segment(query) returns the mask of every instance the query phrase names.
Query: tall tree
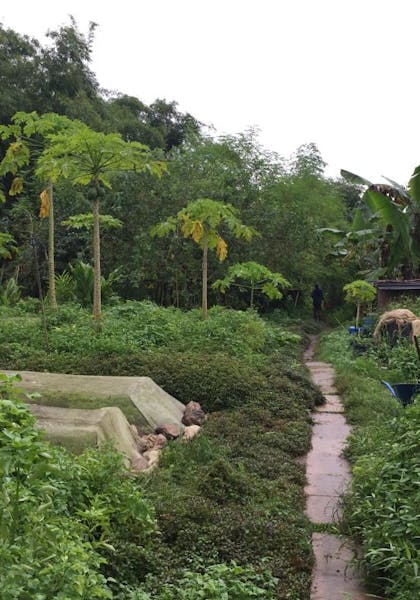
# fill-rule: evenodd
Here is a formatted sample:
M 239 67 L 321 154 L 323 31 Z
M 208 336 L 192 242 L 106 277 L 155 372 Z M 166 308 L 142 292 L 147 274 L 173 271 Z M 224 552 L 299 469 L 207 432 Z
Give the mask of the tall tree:
M 94 74 L 89 68 L 94 34 L 96 25 L 92 22 L 86 35 L 80 32 L 74 19 L 71 17 L 70 25 L 60 27 L 57 31 L 48 31 L 47 36 L 52 40 L 50 44 L 43 46 L 37 41 L 0 26 L 0 88 L 0 123 L 7 124 L 12 115 L 18 111 L 55 112 L 73 118 L 78 118 L 93 127 L 101 128 L 106 110 L 105 103 L 100 93 L 99 85 Z
M 0 126 L 0 139 L 8 141 L 9 145 L 0 164 L 0 175 L 12 174 L 14 178 L 9 191 L 10 195 L 15 195 L 23 191 L 25 178 L 30 177 L 33 171 L 27 167 L 30 163 L 35 164 L 41 153 L 48 143 L 49 136 L 69 129 L 78 127 L 78 122 L 72 121 L 66 117 L 51 112 L 40 116 L 35 112 L 27 113 L 18 111 L 12 118 L 12 125 Z M 50 303 L 53 310 L 57 308 L 55 289 L 55 234 L 54 211 L 54 193 L 52 179 L 50 175 L 46 182 L 47 186 L 41 193 L 41 203 L 40 216 L 48 219 L 49 226 L 48 231 L 48 272 L 49 294 Z
M 105 134 L 96 132 L 85 126 L 81 126 L 75 131 L 65 132 L 49 136 L 49 144 L 38 161 L 37 175 L 51 177 L 54 181 L 61 177 L 68 178 L 75 185 L 87 186 L 88 190 L 87 194 L 92 203 L 93 225 L 94 290 L 93 307 L 93 314 L 96 328 L 99 332 L 101 325 L 101 314 L 100 217 L 100 201 L 104 196 L 106 188 L 113 189 L 111 184 L 113 175 L 126 171 L 147 171 L 159 177 L 167 166 L 161 161 L 154 159 L 148 147 L 136 142 L 125 142 L 119 134 Z
M 243 238 L 249 241 L 257 234 L 256 230 L 243 224 L 237 216 L 238 212 L 232 205 L 206 198 L 201 198 L 190 203 L 177 213 L 176 217 L 171 217 L 158 225 L 152 230 L 152 234 L 161 237 L 176 231 L 179 225 L 184 237 L 190 238 L 202 248 L 202 318 L 207 320 L 208 310 L 207 286 L 208 282 L 208 250 L 214 248 L 219 260 L 224 261 L 227 255 L 227 244 L 220 232 L 225 225 L 235 238 Z
M 36 109 L 39 105 L 40 95 L 40 87 L 43 75 L 41 46 L 37 41 L 27 36 L 22 36 L 13 30 L 4 28 L 0 23 L 0 124 L 6 124 L 17 110 L 24 110 L 28 111 Z
M 48 31 L 47 35 L 52 43 L 42 48 L 42 64 L 44 75 L 41 81 L 41 91 L 45 109 L 41 112 L 53 112 L 64 114 L 73 119 L 78 119 L 97 129 L 102 129 L 105 112 L 104 102 L 100 94 L 99 86 L 94 73 L 90 70 L 91 55 L 94 38 L 96 23 L 90 22 L 87 35 L 80 31 L 74 18 L 70 16 L 70 25 L 61 26 L 57 31 Z

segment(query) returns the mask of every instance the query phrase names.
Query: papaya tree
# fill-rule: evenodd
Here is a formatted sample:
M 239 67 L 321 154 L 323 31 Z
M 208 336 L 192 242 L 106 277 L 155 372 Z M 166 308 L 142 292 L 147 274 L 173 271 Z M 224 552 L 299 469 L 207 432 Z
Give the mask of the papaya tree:
M 37 173 L 39 177 L 46 176 L 51 177 L 54 182 L 60 178 L 68 178 L 73 185 L 79 185 L 87 187 L 87 197 L 92 202 L 93 225 L 94 294 L 93 301 L 93 314 L 96 331 L 101 329 L 101 278 L 100 255 L 100 203 L 104 196 L 106 189 L 112 190 L 112 177 L 118 173 L 130 171 L 147 171 L 159 177 L 166 168 L 165 162 L 154 159 L 150 149 L 146 146 L 137 142 L 125 142 L 119 134 L 113 133 L 107 134 L 94 131 L 84 124 L 75 130 L 49 135 L 49 145 L 43 152 L 38 162 Z
M 47 113 L 40 116 L 35 112 L 28 113 L 24 112 L 18 112 L 13 115 L 11 124 L 0 126 L 0 139 L 10 142 L 5 154 L 0 163 L 0 175 L 12 174 L 13 178 L 9 191 L 9 196 L 15 196 L 23 192 L 25 180 L 31 173 L 30 165 L 36 161 L 47 142 L 47 136 L 62 131 L 77 127 L 78 123 L 64 116 L 53 113 Z M 41 205 L 39 214 L 41 218 L 48 218 L 48 290 L 51 307 L 54 311 L 57 307 L 55 288 L 55 234 L 53 188 L 52 177 L 47 173 L 42 176 L 46 183 L 46 188 L 40 193 Z
M 271 300 L 276 299 L 281 299 L 283 296 L 281 289 L 283 288 L 290 287 L 290 283 L 279 273 L 273 272 L 263 265 L 253 261 L 238 263 L 229 267 L 226 277 L 213 283 L 212 288 L 220 290 L 223 294 L 230 286 L 235 285 L 241 288 L 245 288 L 250 290 L 250 307 L 252 308 L 254 304 L 254 298 L 255 292 L 261 293 Z
M 345 301 L 356 304 L 356 328 L 358 328 L 361 314 L 362 305 L 373 302 L 376 296 L 376 288 L 368 282 L 363 280 L 356 280 L 342 287 L 345 294 Z
M 249 241 L 257 234 L 256 230 L 243 224 L 238 217 L 238 212 L 232 205 L 207 198 L 201 198 L 191 202 L 177 213 L 175 217 L 170 217 L 165 221 L 156 225 L 152 230 L 152 236 L 163 237 L 178 230 L 179 226 L 184 238 L 191 238 L 202 250 L 202 318 L 207 320 L 208 310 L 208 295 L 207 291 L 208 279 L 208 250 L 214 250 L 220 262 L 226 259 L 228 249 L 227 244 L 220 232 L 223 226 L 237 239 L 242 238 Z
M 94 221 L 92 213 L 84 213 L 70 216 L 69 218 L 60 223 L 69 229 L 93 231 Z M 101 229 L 120 229 L 123 225 L 122 221 L 110 215 L 103 215 L 99 215 L 99 220 Z

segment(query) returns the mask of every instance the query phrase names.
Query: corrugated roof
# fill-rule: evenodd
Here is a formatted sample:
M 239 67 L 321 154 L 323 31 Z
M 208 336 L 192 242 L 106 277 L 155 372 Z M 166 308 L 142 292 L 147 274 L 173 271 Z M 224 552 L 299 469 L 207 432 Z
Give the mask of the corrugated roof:
M 379 280 L 374 282 L 374 284 L 378 289 L 400 290 L 420 289 L 420 279 L 412 279 L 408 280 Z

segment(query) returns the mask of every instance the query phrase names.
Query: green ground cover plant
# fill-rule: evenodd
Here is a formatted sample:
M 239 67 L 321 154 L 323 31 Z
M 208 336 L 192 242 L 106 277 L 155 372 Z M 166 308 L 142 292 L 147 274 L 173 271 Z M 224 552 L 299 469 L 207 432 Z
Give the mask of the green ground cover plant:
M 152 587 L 157 590 L 169 579 L 170 584 L 178 579 L 184 565 L 192 562 L 192 566 L 226 564 L 252 565 L 256 569 L 268 568 L 278 580 L 276 598 L 308 599 L 312 564 L 311 527 L 304 514 L 303 486 L 305 481 L 304 467 L 294 459 L 308 451 L 310 443 L 310 409 L 318 396 L 309 383 L 299 394 L 299 382 L 303 389 L 304 376 L 296 385 L 296 397 L 290 398 L 291 387 L 273 389 L 271 395 L 256 392 L 254 396 L 241 406 L 212 412 L 202 434 L 189 445 L 174 443 L 163 454 L 161 467 L 148 482 L 146 493 L 155 506 L 162 538 L 155 551 L 161 565 L 155 574 Z
M 100 452 L 91 450 L 77 458 L 43 441 L 41 433 L 35 428 L 35 420 L 12 386 L 12 379 L 0 374 L 0 475 L 2 491 L 0 503 L 0 587 L 3 600 L 34 598 L 38 600 L 71 598 L 90 599 L 112 598 L 108 577 L 101 571 L 111 548 L 117 553 L 128 544 L 135 544 L 145 562 L 149 557 L 151 539 L 157 530 L 153 508 L 142 496 L 133 479 L 128 477 L 120 456 L 110 448 Z
M 419 517 L 420 495 L 418 482 L 420 474 L 420 405 L 416 404 L 405 409 L 404 414 L 394 418 L 373 433 L 364 445 L 360 441 L 354 446 L 353 455 L 356 459 L 353 467 L 354 479 L 351 496 L 347 500 L 345 506 L 349 529 L 362 544 L 362 565 L 384 593 L 386 598 L 398 600 L 417 597 L 420 592 L 420 521 Z
M 104 480 L 114 468 L 110 453 L 103 459 L 91 450 L 72 460 L 62 451 L 59 456 L 83 465 L 84 476 L 74 475 L 74 466 L 56 475 L 67 499 L 75 495 L 69 513 L 81 510 L 92 534 L 88 543 L 106 542 L 93 547 L 98 557 L 95 573 L 100 576 L 106 593 L 119 600 L 172 600 L 219 597 L 234 600 L 253 598 L 308 599 L 312 566 L 311 527 L 304 513 L 304 468 L 298 459 L 309 449 L 311 430 L 310 414 L 314 404 L 323 402 L 319 391 L 307 380 L 300 360 L 303 337 L 285 328 L 262 320 L 253 310 L 244 313 L 218 308 L 210 309 L 208 321 L 201 321 L 199 310 L 186 313 L 172 309 L 162 309 L 150 303 L 129 302 L 104 309 L 102 335 L 94 336 L 88 312 L 74 305 L 60 306 L 55 317 L 48 315 L 50 346 L 46 347 L 38 317 L 22 304 L 4 311 L 0 328 L 4 336 L 0 364 L 15 369 L 46 370 L 89 374 L 148 375 L 181 401 L 198 400 L 210 415 L 200 436 L 188 444 L 173 442 L 163 453 L 159 470 L 122 485 L 119 474 L 108 489 Z M 132 501 L 119 499 L 124 514 L 115 520 L 111 502 L 103 499 L 117 485 L 121 494 L 132 494 L 132 484 L 147 508 L 150 531 L 131 524 Z M 80 407 L 84 405 L 83 397 L 45 397 L 35 401 Z M 92 493 L 87 507 L 79 508 L 84 491 L 105 487 L 106 493 Z M 120 406 L 132 422 L 131 409 L 122 402 Z M 75 490 L 86 477 L 90 482 Z
M 380 383 L 381 379 L 396 382 L 412 381 L 418 379 L 418 366 L 414 347 L 403 340 L 392 348 L 383 342 L 371 342 L 363 357 L 355 357 L 352 353 L 349 336 L 345 330 L 333 331 L 322 339 L 320 357 L 334 364 L 337 374 L 337 386 L 343 398 L 348 418 L 355 428 L 349 439 L 347 453 L 353 465 L 353 481 L 349 493 L 343 500 L 344 512 L 343 529 L 357 540 L 361 548 L 360 562 L 366 573 L 373 592 L 390 600 L 400 600 L 417 597 L 420 593 L 420 575 L 419 571 L 420 551 L 419 507 L 420 439 L 420 407 L 418 400 L 411 406 L 404 409 Z
M 263 600 L 271 600 L 274 596 L 277 581 L 269 571 L 255 571 L 251 566 L 243 567 L 231 562 L 231 564 L 219 564 L 210 566 L 204 573 L 185 570 L 178 585 L 165 584 L 158 593 L 148 592 L 143 589 L 127 590 L 127 600 L 195 600 L 199 598 L 206 600 L 214 598 L 222 598 L 228 600 L 247 600 L 253 598 L 259 598 Z
M 209 310 L 209 320 L 202 322 L 199 310 L 184 312 L 178 309 L 160 307 L 150 302 L 128 301 L 103 310 L 103 329 L 100 337 L 92 333 L 92 319 L 88 311 L 76 305 L 70 304 L 60 307 L 57 311 L 48 315 L 49 353 L 56 355 L 76 353 L 108 355 L 131 352 L 151 352 L 164 348 L 167 352 L 203 350 L 208 353 L 222 351 L 235 356 L 258 354 L 271 354 L 273 349 L 300 341 L 300 337 L 280 327 L 274 328 L 261 319 L 255 311 L 244 312 L 215 307 Z M 28 315 L 19 306 L 15 311 L 1 307 L 0 334 L 4 343 L 1 359 L 7 360 L 9 354 L 12 362 L 16 355 L 24 356 L 25 350 L 42 353 L 46 350 L 41 321 L 35 317 L 28 319 Z

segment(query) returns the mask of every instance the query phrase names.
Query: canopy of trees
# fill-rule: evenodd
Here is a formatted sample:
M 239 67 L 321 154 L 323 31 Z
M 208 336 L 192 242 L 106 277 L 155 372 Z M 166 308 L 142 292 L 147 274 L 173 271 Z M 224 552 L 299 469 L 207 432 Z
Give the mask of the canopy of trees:
M 62 150 L 50 147 L 52 133 L 35 129 L 26 136 L 22 124 L 35 120 L 40 123 L 67 118 L 71 128 L 82 122 L 90 131 L 105 136 L 119 134 L 123 143 L 140 143 L 150 155 L 149 164 L 167 164 L 167 173 L 158 179 L 149 169 L 109 169 L 109 186 L 101 190 L 101 212 L 123 224 L 117 231 L 111 227 L 101 233 L 101 268 L 105 276 L 119 269 L 118 293 L 122 298 L 151 299 L 162 304 L 189 308 L 200 304 L 202 283 L 202 250 L 178 232 L 168 238 L 152 238 L 151 231 L 157 224 L 178 213 L 200 197 L 232 206 L 240 221 L 260 234 L 250 240 L 238 239 L 228 225 L 221 223 L 218 234 L 229 248 L 229 254 L 222 263 L 216 253 L 209 253 L 207 268 L 209 305 L 220 302 L 246 309 L 250 298 L 234 285 L 221 294 L 213 282 L 224 279 L 232 265 L 254 261 L 274 273 L 281 273 L 294 289 L 308 292 L 316 281 L 320 281 L 331 303 L 341 300 L 343 283 L 356 277 L 361 264 L 360 257 L 346 254 L 346 262 L 337 261 L 337 239 L 325 235 L 322 230 L 350 232 L 354 212 L 360 204 L 357 186 L 324 177 L 325 164 L 315 144 L 304 144 L 287 160 L 261 147 L 256 132 L 251 130 L 238 135 L 215 137 L 205 134 L 202 125 L 192 115 L 179 112 L 176 102 L 158 99 L 148 106 L 138 98 L 103 91 L 89 65 L 96 26 L 92 23 L 86 35 L 80 32 L 73 19 L 69 24 L 49 33 L 49 45 L 44 47 L 37 41 L 0 26 L 0 51 L 7 59 L 0 64 L 0 123 L 5 131 L 16 124 L 16 113 L 23 112 L 18 118 L 22 130 L 9 137 L 4 135 L 0 147 L 0 160 L 5 161 L 0 186 L 4 201 L 0 208 L 0 231 L 3 237 L 1 284 L 14 276 L 24 293 L 38 294 L 34 281 L 34 247 L 39 257 L 42 286 L 53 288 L 52 277 L 62 275 L 76 261 L 93 262 L 93 250 L 87 227 L 65 227 L 77 215 L 92 215 L 92 187 L 67 167 L 71 162 Z M 39 163 L 47 153 L 61 152 L 62 171 L 54 180 L 54 219 L 39 219 L 39 194 L 47 188 L 49 176 L 44 168 L 40 177 Z M 253 304 L 265 307 L 271 301 L 256 288 Z M 272 303 L 280 302 L 278 294 Z

